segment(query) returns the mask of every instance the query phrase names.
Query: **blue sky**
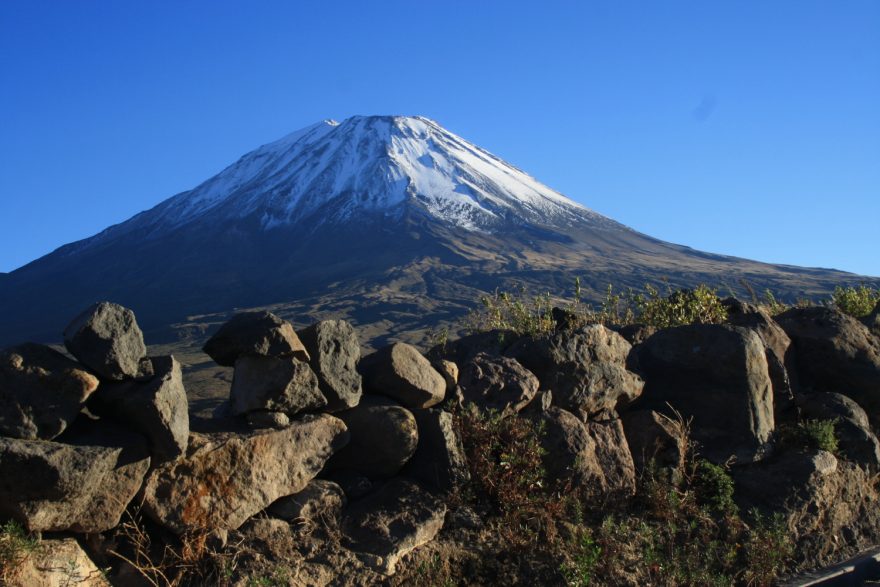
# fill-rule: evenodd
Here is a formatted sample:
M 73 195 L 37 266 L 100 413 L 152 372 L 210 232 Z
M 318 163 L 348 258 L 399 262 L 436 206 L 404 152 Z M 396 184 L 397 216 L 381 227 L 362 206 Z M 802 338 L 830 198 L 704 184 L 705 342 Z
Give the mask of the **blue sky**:
M 831 267 L 880 277 L 880 1 L 519 2 L 515 1 L 237 2 L 222 1 L 150 2 L 3 0 L 0 9 L 0 272 L 11 270 L 68 242 L 87 237 L 210 177 L 250 149 L 319 120 L 361 114 L 422 114 L 502 157 L 575 200 L 651 236 L 709 251 L 780 263 Z

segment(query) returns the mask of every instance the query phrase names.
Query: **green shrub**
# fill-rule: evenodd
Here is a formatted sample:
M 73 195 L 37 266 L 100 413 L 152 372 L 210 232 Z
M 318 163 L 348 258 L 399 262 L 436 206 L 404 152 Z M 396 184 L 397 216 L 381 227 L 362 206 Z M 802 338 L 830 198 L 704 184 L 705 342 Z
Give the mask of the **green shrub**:
M 752 520 L 749 534 L 744 546 L 745 571 L 744 575 L 745 583 L 749 585 L 769 585 L 784 571 L 786 564 L 794 554 L 794 545 L 783 515 L 777 512 L 770 517 L 763 516 L 757 509 L 752 509 L 749 514 Z
M 838 450 L 838 440 L 836 434 L 837 419 L 816 419 L 802 421 L 794 425 L 788 424 L 779 427 L 776 432 L 778 440 L 781 445 L 797 449 L 807 448 L 827 451 L 834 453 Z
M 870 314 L 880 301 L 880 289 L 871 288 L 865 285 L 855 287 L 845 287 L 837 286 L 832 294 L 831 301 L 832 305 L 841 311 L 856 318 L 862 318 Z
M 734 484 L 732 478 L 724 468 L 705 460 L 700 460 L 697 465 L 696 474 L 696 483 L 697 494 L 700 500 L 714 511 L 724 515 L 733 515 L 737 513 L 737 507 L 733 499 L 734 493 Z
M 704 285 L 700 285 L 693 289 L 683 289 L 669 292 L 667 296 L 661 296 L 658 290 L 651 285 L 647 285 L 645 289 L 647 295 L 638 294 L 633 297 L 633 302 L 636 307 L 636 320 L 641 323 L 661 328 L 691 324 L 722 323 L 727 319 L 727 313 L 716 290 Z
M 583 532 L 577 540 L 569 562 L 564 563 L 560 568 L 567 585 L 574 587 L 583 587 L 589 585 L 594 575 L 596 567 L 602 554 L 602 548 L 594 539 L 591 532 L 588 530 Z
M 523 287 L 515 294 L 497 290 L 491 295 L 485 295 L 480 298 L 481 307 L 471 312 L 465 319 L 467 329 L 473 332 L 484 332 L 494 330 L 507 330 L 526 335 L 535 335 L 552 332 L 555 326 L 551 313 L 553 306 L 548 293 L 540 296 L 536 296 L 529 300 L 526 293 Z

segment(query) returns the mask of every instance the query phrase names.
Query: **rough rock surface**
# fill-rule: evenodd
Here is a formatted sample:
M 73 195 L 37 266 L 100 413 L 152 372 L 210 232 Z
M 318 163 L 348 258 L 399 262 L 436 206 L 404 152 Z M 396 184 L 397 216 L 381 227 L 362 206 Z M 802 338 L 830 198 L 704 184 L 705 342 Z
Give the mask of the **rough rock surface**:
M 470 476 L 462 442 L 454 427 L 452 413 L 437 409 L 415 411 L 414 413 L 418 426 L 418 448 L 404 470 L 405 474 L 436 490 L 448 491 L 461 486 L 469 480 Z
M 856 401 L 865 410 L 876 425 L 880 419 L 880 340 L 871 333 L 866 326 L 857 320 L 834 309 L 823 307 L 793 308 L 775 318 L 796 346 L 799 381 L 802 386 L 818 392 L 836 392 L 846 395 Z
M 494 356 L 480 353 L 462 367 L 459 379 L 459 386 L 465 403 L 471 403 L 485 410 L 492 409 L 507 415 L 515 414 L 523 409 L 534 399 L 539 387 L 539 382 L 535 375 L 521 365 L 517 360 L 507 357 Z
M 650 410 L 629 411 L 620 416 L 636 470 L 641 473 L 652 461 L 657 466 L 679 471 L 684 467 L 687 448 L 686 429 L 681 423 L 663 414 Z
M 817 393 L 804 398 L 800 406 L 802 418 L 809 420 L 833 420 L 835 424 L 835 435 L 838 441 L 839 453 L 847 459 L 867 468 L 867 470 L 874 472 L 880 471 L 880 443 L 871 429 L 866 412 L 855 402 L 844 395 L 833 393 Z
M 263 411 L 257 411 L 246 413 L 246 420 L 249 426 L 254 429 L 264 429 L 268 428 L 279 429 L 287 427 L 290 423 L 290 419 L 288 415 L 282 412 Z
M 419 409 L 431 407 L 441 402 L 445 398 L 446 383 L 443 377 L 415 347 L 405 343 L 394 343 L 364 358 L 360 365 L 364 378 L 364 384 L 368 391 L 392 397 L 408 408 Z
M 28 556 L 17 570 L 14 577 L 7 585 L 13 587 L 111 587 L 111 583 L 105 578 L 104 574 L 89 557 L 79 544 L 75 538 L 44 539 L 40 543 L 39 548 Z
M 150 443 L 154 464 L 176 458 L 185 452 L 189 436 L 188 404 L 179 362 L 172 356 L 151 357 L 152 378 L 145 382 L 129 381 L 103 386 L 92 397 L 89 407 L 96 413 L 125 423 L 146 436 Z
M 348 547 L 355 551 L 369 555 L 366 562 L 378 572 L 388 575 L 392 575 L 400 558 L 414 549 L 432 540 L 443 526 L 447 506 L 442 501 L 410 482 L 395 478 L 378 491 L 350 505 L 345 512 L 343 531 Z
M 774 426 L 772 384 L 769 375 L 764 344 L 754 331 L 735 326 L 706 324 L 676 327 L 659 331 L 640 346 L 639 360 L 646 382 L 645 390 L 639 402 L 640 409 L 650 409 L 670 415 L 670 406 L 686 419 L 692 419 L 691 427 L 693 438 L 700 443 L 701 454 L 713 462 L 722 463 L 734 456 L 737 463 L 747 463 L 764 457 Z
M 131 310 L 110 302 L 100 302 L 85 311 L 74 319 L 63 332 L 64 342 L 69 352 L 81 362 L 102 377 L 112 380 L 119 380 L 136 377 L 139 372 L 139 361 L 146 356 L 146 348 L 142 333 Z
M 23 344 L 0 351 L 0 435 L 26 439 L 51 439 L 61 434 L 80 412 L 85 402 L 99 385 L 98 379 L 84 369 L 80 365 L 47 346 L 35 344 Z
M 361 354 L 360 346 L 356 332 L 348 322 L 343 320 L 324 320 L 298 332 L 299 337 L 311 357 L 310 365 L 317 375 L 321 391 L 327 400 L 326 410 L 332 412 L 351 408 L 357 405 L 362 395 L 362 379 L 357 367 Z
M 365 395 L 357 407 L 334 414 L 343 421 L 349 430 L 350 442 L 328 461 L 327 470 L 350 470 L 361 474 L 371 479 L 387 478 L 397 474 L 413 455 L 419 443 L 419 432 L 416 420 L 412 412 L 390 400 L 377 396 Z
M 308 364 L 291 356 L 283 357 L 252 355 L 243 355 L 236 360 L 230 395 L 230 402 L 232 413 L 238 415 L 264 410 L 282 412 L 291 416 L 302 411 L 318 409 L 326 405 L 327 401 L 319 389 L 318 379 Z
M 863 319 L 863 322 L 875 336 L 880 337 L 880 302 L 878 302 L 873 311 L 868 316 Z
M 293 495 L 283 497 L 271 504 L 268 509 L 269 513 L 274 516 L 289 521 L 305 521 L 316 520 L 323 517 L 334 519 L 339 519 L 343 507 L 348 503 L 345 494 L 339 485 L 329 480 L 313 479 L 303 490 Z
M 603 475 L 602 492 L 629 495 L 635 494 L 636 482 L 634 464 L 621 421 L 616 418 L 608 421 L 593 421 L 587 422 L 587 429 L 595 444 L 594 448 L 596 461 Z
M 328 415 L 322 415 L 295 422 L 285 429 L 244 435 L 238 434 L 191 435 L 187 455 L 171 463 L 166 463 L 151 472 L 144 486 L 144 509 L 153 519 L 178 534 L 193 529 L 237 528 L 246 520 L 279 498 L 302 490 L 319 471 L 329 457 L 348 441 L 348 434 L 343 421 Z
M 435 368 L 443 377 L 446 382 L 446 395 L 451 396 L 454 392 L 458 383 L 460 371 L 456 363 L 445 359 L 439 359 L 431 362 Z
M 124 510 L 139 490 L 151 462 L 143 439 L 102 423 L 90 423 L 75 426 L 64 435 L 64 443 L 0 438 L 0 516 L 17 520 L 30 531 L 66 531 L 90 533 L 107 531 L 118 524 Z
M 589 365 L 556 372 L 551 378 L 550 388 L 553 392 L 553 400 L 557 405 L 575 413 L 585 421 L 595 415 L 608 410 L 620 409 L 630 404 L 640 396 L 644 387 L 644 381 L 638 376 L 620 365 L 605 363 L 595 363 Z
M 217 364 L 224 366 L 234 366 L 237 359 L 242 355 L 247 354 L 279 357 L 286 356 L 293 356 L 303 361 L 309 361 L 309 355 L 290 323 L 269 312 L 260 311 L 238 313 L 228 321 L 208 340 L 203 349 Z

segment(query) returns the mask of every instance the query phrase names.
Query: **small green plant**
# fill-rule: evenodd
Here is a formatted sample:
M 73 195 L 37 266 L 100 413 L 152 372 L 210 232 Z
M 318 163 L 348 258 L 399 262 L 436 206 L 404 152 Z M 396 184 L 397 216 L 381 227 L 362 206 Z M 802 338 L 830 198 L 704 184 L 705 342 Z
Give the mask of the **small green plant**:
M 712 463 L 706 460 L 700 460 L 697 464 L 695 482 L 698 498 L 712 510 L 723 515 L 735 515 L 738 510 L 733 498 L 735 489 L 733 481 L 728 472 L 721 466 Z
M 836 434 L 837 419 L 815 419 L 802 421 L 795 425 L 789 425 L 780 427 L 778 434 L 781 444 L 797 448 L 808 448 L 827 451 L 834 453 L 838 450 L 838 440 Z
M 661 328 L 692 324 L 721 323 L 727 319 L 727 313 L 716 290 L 704 285 L 700 285 L 693 289 L 683 289 L 669 292 L 667 296 L 661 296 L 658 290 L 649 284 L 644 287 L 647 295 L 637 294 L 633 297 L 633 302 L 636 307 L 637 321 L 641 323 Z
M 553 305 L 549 293 L 536 296 L 529 301 L 524 287 L 520 287 L 519 291 L 514 294 L 497 290 L 491 295 L 487 295 L 480 298 L 481 308 L 470 313 L 465 320 L 468 330 L 475 332 L 482 332 L 494 330 L 508 330 L 520 334 L 535 335 L 552 332 L 556 326 L 552 316 Z
M 790 309 L 788 305 L 777 300 L 777 299 L 770 289 L 766 289 L 764 293 L 764 299 L 763 306 L 772 317 L 780 314 Z
M 14 521 L 10 520 L 0 527 L 0 585 L 4 585 L 14 580 L 19 573 L 22 565 L 30 555 L 38 549 L 39 545 L 38 540 L 30 536 L 21 525 Z
M 574 587 L 583 587 L 589 585 L 594 575 L 596 567 L 602 554 L 602 548 L 594 539 L 590 530 L 585 530 L 577 540 L 572 556 L 571 561 L 563 564 L 560 568 L 567 585 Z
M 862 318 L 869 315 L 875 308 L 880 300 L 880 290 L 864 285 L 856 287 L 847 287 L 837 286 L 834 291 L 831 297 L 831 304 L 841 311 L 856 318 Z

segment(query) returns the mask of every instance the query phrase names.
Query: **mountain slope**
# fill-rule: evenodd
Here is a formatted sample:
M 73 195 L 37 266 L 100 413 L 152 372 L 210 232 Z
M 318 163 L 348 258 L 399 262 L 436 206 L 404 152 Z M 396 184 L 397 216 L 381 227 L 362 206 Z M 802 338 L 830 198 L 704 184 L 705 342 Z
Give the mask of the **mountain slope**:
M 24 339 L 53 340 L 71 317 L 94 300 L 109 299 L 131 307 L 153 337 L 199 336 L 234 308 L 270 306 L 300 323 L 328 315 L 351 317 L 372 337 L 408 337 L 463 314 L 483 292 L 520 283 L 533 290 L 566 293 L 577 274 L 595 296 L 609 284 L 638 287 L 662 279 L 681 286 L 704 282 L 737 286 L 740 279 L 795 296 L 821 296 L 838 283 L 860 281 L 856 276 L 834 271 L 771 265 L 705 253 L 649 238 L 575 203 L 511 165 L 421 117 L 353 117 L 342 122 L 324 121 L 258 148 L 207 181 L 90 238 L 66 246 L 11 273 L 0 281 L 0 344 Z

